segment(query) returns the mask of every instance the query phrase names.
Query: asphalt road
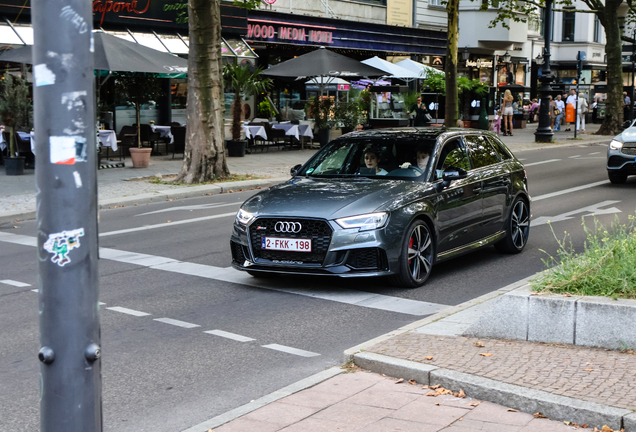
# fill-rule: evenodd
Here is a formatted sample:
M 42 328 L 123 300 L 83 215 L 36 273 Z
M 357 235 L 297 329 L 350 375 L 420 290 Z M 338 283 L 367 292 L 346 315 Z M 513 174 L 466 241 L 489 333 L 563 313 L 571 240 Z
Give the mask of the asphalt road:
M 342 362 L 343 350 L 420 319 L 446 305 L 455 305 L 502 287 L 546 268 L 542 260 L 557 250 L 551 227 L 559 238 L 567 231 L 575 248 L 581 249 L 585 235 L 581 226 L 581 216 L 595 213 L 601 222 L 610 223 L 617 215 L 624 223 L 636 207 L 636 176 L 623 185 L 610 185 L 604 168 L 606 147 L 598 145 L 522 152 L 517 155 L 527 165 L 534 223 L 525 252 L 515 256 L 502 255 L 490 248 L 438 265 L 425 286 L 414 290 L 392 288 L 383 280 L 348 280 L 292 277 L 261 281 L 230 269 L 229 237 L 236 210 L 253 191 L 104 210 L 100 214 L 100 288 L 103 355 L 103 402 L 105 431 L 142 432 L 178 432 Z M 0 431 L 14 432 L 38 430 L 39 424 L 37 293 L 38 280 L 34 246 L 0 241 Z M 0 227 L 0 233 L 9 233 L 27 240 L 35 235 L 34 220 Z

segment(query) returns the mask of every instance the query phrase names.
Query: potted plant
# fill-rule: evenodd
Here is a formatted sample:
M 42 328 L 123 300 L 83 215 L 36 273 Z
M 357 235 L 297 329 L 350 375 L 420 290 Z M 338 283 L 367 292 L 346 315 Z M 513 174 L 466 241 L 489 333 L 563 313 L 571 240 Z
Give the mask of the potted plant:
M 145 104 L 160 97 L 162 93 L 157 74 L 149 73 L 121 72 L 115 73 L 115 88 L 117 92 L 128 99 L 128 101 L 134 105 L 136 111 L 137 127 L 137 147 L 132 147 L 129 149 L 134 168 L 147 168 L 150 160 L 151 147 L 142 147 L 140 113 L 141 105 Z
M 274 112 L 270 104 L 267 100 L 263 100 L 258 104 L 257 109 L 257 116 L 255 117 L 261 118 L 272 119 L 274 116 Z
M 232 121 L 231 128 L 232 140 L 226 140 L 226 147 L 228 151 L 228 156 L 237 156 L 241 157 L 245 155 L 247 140 L 241 140 L 241 127 L 242 99 L 260 93 L 267 91 L 272 85 L 272 79 L 261 77 L 262 68 L 259 68 L 252 72 L 247 65 L 237 64 L 227 64 L 223 70 L 223 77 L 225 86 L 232 89 L 234 93 L 234 101 L 232 105 Z
M 358 101 L 354 100 L 355 101 L 339 103 L 334 110 L 334 119 L 336 123 L 340 124 L 341 128 L 342 134 L 346 134 L 355 130 L 361 122 L 363 118 L 362 110 Z
M 314 97 L 311 103 L 311 110 L 315 123 L 315 128 L 321 147 L 325 146 L 330 141 L 330 130 L 333 125 L 332 112 L 334 106 L 334 102 L 332 98 L 328 96 L 321 97 Z
M 445 84 L 445 74 L 441 72 L 435 71 L 428 71 L 427 78 L 423 80 L 423 84 L 436 94 L 435 109 L 435 120 L 439 119 L 439 96 L 445 96 L 446 91 Z
M 16 156 L 17 152 L 14 136 L 17 128 L 26 125 L 29 119 L 31 107 L 28 97 L 28 87 L 25 79 L 5 73 L 2 82 L 2 87 L 0 93 L 0 115 L 7 131 L 9 135 L 9 152 L 7 157 L 4 161 L 7 175 L 22 175 L 24 171 L 25 157 Z

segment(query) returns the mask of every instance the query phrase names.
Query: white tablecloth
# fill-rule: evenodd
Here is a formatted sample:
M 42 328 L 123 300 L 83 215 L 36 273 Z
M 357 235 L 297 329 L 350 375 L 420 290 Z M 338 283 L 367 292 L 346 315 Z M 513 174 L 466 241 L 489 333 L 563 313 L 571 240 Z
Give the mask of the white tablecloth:
M 246 138 L 250 139 L 256 136 L 259 136 L 266 140 L 268 139 L 265 129 L 263 126 L 242 126 L 243 131 L 244 130 Z
M 100 142 L 102 146 L 110 147 L 113 151 L 117 151 L 118 148 L 117 143 L 117 138 L 115 132 L 112 130 L 99 130 L 99 136 Z
M 171 132 L 171 126 L 152 125 L 151 128 L 153 132 L 159 132 L 161 138 L 165 137 L 170 138 L 170 143 L 174 143 L 174 138 Z
M 313 138 L 313 134 L 310 125 L 281 124 L 280 124 L 271 126 L 275 129 L 285 130 L 285 134 L 289 136 L 294 136 L 298 141 L 301 136 Z

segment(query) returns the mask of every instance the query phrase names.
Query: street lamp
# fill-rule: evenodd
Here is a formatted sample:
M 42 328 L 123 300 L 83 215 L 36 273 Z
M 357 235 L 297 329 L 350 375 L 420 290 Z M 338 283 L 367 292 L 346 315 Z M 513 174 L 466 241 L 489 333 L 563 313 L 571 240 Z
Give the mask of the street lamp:
M 543 58 L 540 54 L 537 58 L 537 65 L 542 60 L 543 65 L 541 79 L 540 77 L 541 85 L 539 92 L 541 103 L 539 113 L 539 124 L 535 134 L 535 142 L 551 142 L 553 138 L 553 133 L 550 127 L 551 122 L 550 115 L 549 98 L 551 90 L 550 85 L 554 78 L 551 73 L 550 68 L 550 47 L 552 24 L 551 25 L 552 11 L 552 0 L 545 0 L 544 43 Z
M 462 56 L 464 61 L 468 60 L 470 56 L 470 52 L 469 52 L 467 47 L 465 47 L 462 53 Z
M 506 51 L 506 52 L 502 57 L 502 61 L 507 64 L 508 63 L 510 63 L 511 59 L 511 57 L 508 51 Z

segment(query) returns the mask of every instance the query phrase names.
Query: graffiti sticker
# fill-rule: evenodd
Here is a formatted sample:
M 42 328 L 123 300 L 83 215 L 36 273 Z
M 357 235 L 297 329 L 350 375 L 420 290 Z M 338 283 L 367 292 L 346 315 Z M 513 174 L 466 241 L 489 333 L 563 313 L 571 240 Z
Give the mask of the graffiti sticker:
M 72 261 L 68 256 L 69 252 L 74 249 L 80 247 L 80 241 L 79 237 L 84 236 L 84 228 L 80 228 L 70 231 L 65 231 L 58 233 L 50 234 L 48 240 L 44 243 L 43 248 L 48 252 L 53 254 L 51 261 L 61 267 Z

